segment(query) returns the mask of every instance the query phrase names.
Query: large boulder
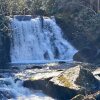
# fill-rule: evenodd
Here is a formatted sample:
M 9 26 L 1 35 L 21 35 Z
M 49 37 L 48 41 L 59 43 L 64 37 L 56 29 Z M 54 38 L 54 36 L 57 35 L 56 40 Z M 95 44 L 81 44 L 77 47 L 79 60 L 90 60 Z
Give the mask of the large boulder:
M 99 86 L 99 82 L 93 75 L 89 70 L 79 65 L 80 66 L 77 66 L 73 68 L 71 68 L 65 71 L 61 74 L 58 76 L 51 79 L 50 81 L 53 82 L 53 83 L 58 85 L 61 86 L 76 90 L 77 91 L 79 92 L 77 93 L 84 93 L 82 94 L 93 92 L 97 90 L 98 90 Z
M 31 88 L 38 90 L 43 90 L 43 92 L 50 96 L 59 100 L 64 100 L 68 99 L 67 100 L 71 99 L 75 96 L 79 94 L 81 94 L 86 95 L 84 94 L 88 93 L 86 94 L 93 93 L 99 89 L 99 81 L 97 80 L 86 66 L 78 65 L 77 66 L 67 69 L 63 71 L 57 72 L 56 73 L 51 70 L 50 75 L 47 71 L 41 74 L 41 72 L 36 74 L 36 76 L 34 73 L 33 77 L 30 78 L 24 81 L 23 86 L 27 87 L 33 89 Z

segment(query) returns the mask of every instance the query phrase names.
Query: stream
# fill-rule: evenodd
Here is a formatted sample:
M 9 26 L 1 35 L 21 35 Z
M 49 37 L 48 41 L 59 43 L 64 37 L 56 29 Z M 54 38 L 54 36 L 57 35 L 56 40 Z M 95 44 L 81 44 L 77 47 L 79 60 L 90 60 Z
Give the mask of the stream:
M 46 95 L 40 90 L 41 91 L 35 90 L 30 90 L 27 88 L 23 87 L 23 81 L 18 79 L 17 77 L 16 79 L 15 73 L 7 72 L 5 73 L 0 73 L 0 78 L 1 76 L 0 81 L 0 100 L 54 100 L 54 99 Z

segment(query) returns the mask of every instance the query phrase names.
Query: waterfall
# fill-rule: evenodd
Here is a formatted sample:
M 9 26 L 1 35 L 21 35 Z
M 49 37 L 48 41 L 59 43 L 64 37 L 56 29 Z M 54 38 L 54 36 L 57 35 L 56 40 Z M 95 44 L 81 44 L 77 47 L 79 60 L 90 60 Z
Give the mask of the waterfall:
M 11 62 L 14 63 L 28 63 L 42 61 L 48 61 L 65 60 L 72 60 L 73 56 L 76 52 L 76 50 L 68 41 L 63 38 L 63 33 L 59 26 L 57 25 L 55 20 L 53 19 L 55 18 L 44 18 L 42 19 L 38 17 L 39 18 L 34 18 L 34 19 L 29 16 L 26 16 L 24 20 L 23 19 L 22 21 L 23 17 L 15 16 L 15 17 L 11 19 L 11 25 L 13 32 L 12 31 L 11 46 L 11 52 L 10 50 L 11 56 Z

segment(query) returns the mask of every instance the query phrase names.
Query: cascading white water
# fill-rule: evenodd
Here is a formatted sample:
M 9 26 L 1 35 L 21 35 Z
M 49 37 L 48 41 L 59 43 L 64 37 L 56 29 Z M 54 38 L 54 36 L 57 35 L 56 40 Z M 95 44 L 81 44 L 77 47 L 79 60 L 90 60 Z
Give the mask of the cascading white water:
M 35 62 L 40 61 L 38 62 L 45 61 L 63 60 L 72 60 L 73 56 L 76 52 L 76 49 L 73 47 L 71 45 L 68 41 L 63 38 L 61 29 L 59 27 L 56 23 L 54 19 L 47 18 L 43 18 L 43 22 L 40 18 L 36 18 L 28 20 L 20 21 L 15 17 L 12 19 L 11 20 L 11 26 L 13 30 L 12 34 L 11 45 L 11 62 L 14 63 L 28 63 Z
M 19 80 L 15 81 L 14 77 L 9 77 L 5 78 L 0 78 L 0 100 L 56 100 L 46 95 L 41 91 L 34 91 L 36 90 L 32 91 L 27 88 L 23 87 L 23 81 Z

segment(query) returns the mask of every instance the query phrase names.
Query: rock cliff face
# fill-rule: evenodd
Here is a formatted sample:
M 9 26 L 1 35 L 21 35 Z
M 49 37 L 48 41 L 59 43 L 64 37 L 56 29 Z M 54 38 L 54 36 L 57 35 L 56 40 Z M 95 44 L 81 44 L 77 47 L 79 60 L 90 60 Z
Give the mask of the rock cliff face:
M 6 68 L 7 63 L 10 61 L 10 40 L 8 34 L 7 36 L 8 31 L 7 30 L 7 26 L 8 22 L 7 21 L 4 17 L 5 16 L 0 16 L 0 69 L 5 68 Z
M 9 44 L 10 46 L 9 42 L 10 42 L 9 38 L 5 37 L 2 36 L 2 32 L 0 35 L 0 67 L 1 69 L 6 67 L 7 64 L 10 60 L 10 56 L 9 51 L 10 47 Z

